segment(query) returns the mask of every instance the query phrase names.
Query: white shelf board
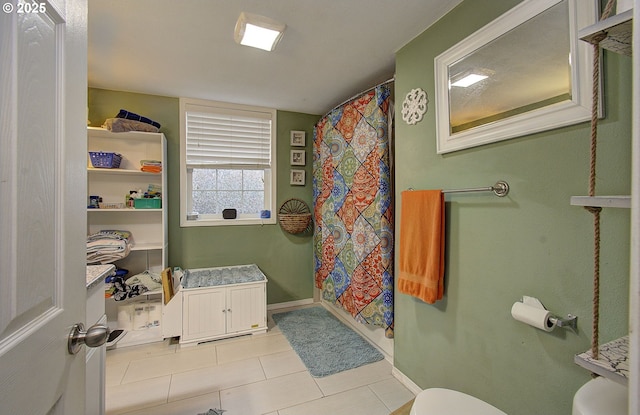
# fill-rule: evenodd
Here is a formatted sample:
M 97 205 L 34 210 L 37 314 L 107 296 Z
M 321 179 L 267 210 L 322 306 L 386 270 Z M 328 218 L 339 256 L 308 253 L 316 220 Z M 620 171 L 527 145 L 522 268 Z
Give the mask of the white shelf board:
M 162 242 L 154 243 L 135 243 L 130 247 L 132 251 L 140 251 L 155 250 L 159 250 L 163 248 L 163 246 Z
M 576 206 L 602 207 L 615 208 L 631 208 L 631 196 L 621 195 L 616 196 L 572 196 L 570 200 L 570 204 Z
M 630 56 L 632 55 L 632 37 L 633 9 L 610 17 L 593 25 L 587 27 L 579 31 L 578 35 L 580 39 L 593 44 L 598 44 L 597 37 L 601 34 L 605 34 L 606 38 L 600 41 L 599 44 L 602 48 L 618 53 Z
M 578 365 L 594 373 L 609 379 L 623 385 L 627 385 L 629 376 L 629 337 L 625 336 L 618 339 L 599 346 L 598 351 L 599 354 L 597 359 L 593 358 L 590 350 L 574 356 L 574 362 Z
M 160 132 L 157 133 L 136 131 L 118 132 L 115 133 L 107 129 L 96 127 L 87 127 L 89 134 L 89 139 L 95 138 L 121 139 L 125 140 L 133 138 L 137 140 L 141 140 L 158 141 L 161 134 Z
M 114 169 L 106 168 L 98 168 L 88 167 L 87 170 L 89 174 L 103 174 L 126 175 L 149 175 L 156 176 L 162 173 L 145 172 L 140 170 L 127 169 L 113 168 Z

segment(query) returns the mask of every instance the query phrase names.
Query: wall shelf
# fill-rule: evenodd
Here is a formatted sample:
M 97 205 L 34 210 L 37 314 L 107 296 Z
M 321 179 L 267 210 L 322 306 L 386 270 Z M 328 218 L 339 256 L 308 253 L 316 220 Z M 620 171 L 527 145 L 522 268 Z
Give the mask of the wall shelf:
M 590 351 L 585 352 L 575 356 L 574 361 L 576 364 L 594 373 L 626 386 L 628 384 L 629 370 L 629 362 L 628 358 L 629 348 L 629 337 L 626 336 L 599 346 L 599 354 L 598 359 L 593 359 Z
M 98 168 L 88 167 L 87 170 L 89 174 L 97 174 L 120 175 L 146 175 L 157 176 L 162 173 L 145 172 L 140 170 L 128 169 L 123 169 L 117 168 L 119 169 Z
M 606 38 L 598 43 L 600 46 L 605 49 L 628 56 L 632 56 L 632 37 L 633 15 L 633 8 L 620 14 L 615 15 L 579 31 L 577 36 L 582 40 L 592 44 L 598 44 L 597 39 L 598 35 L 605 34 Z
M 631 208 L 631 196 L 621 195 L 619 196 L 572 196 L 570 200 L 570 204 L 576 206 L 602 207 L 605 208 Z
M 640 281 L 640 261 L 637 253 L 640 239 L 639 216 L 639 204 L 634 202 L 632 207 L 631 197 L 637 202 L 637 180 L 640 175 L 640 160 L 637 148 L 632 144 L 632 196 L 614 196 L 591 198 L 584 196 L 575 196 L 571 198 L 571 205 L 630 208 L 631 218 L 631 235 L 630 286 L 629 335 L 599 346 L 598 359 L 593 359 L 590 351 L 574 356 L 575 363 L 588 370 L 616 382 L 629 387 L 628 414 L 640 414 L 640 363 L 638 350 L 640 321 L 638 316 L 640 309 L 639 291 Z M 581 40 L 597 45 L 612 52 L 632 57 L 633 38 L 638 41 L 637 29 L 633 29 L 634 15 L 639 16 L 637 9 L 632 9 L 606 19 L 579 31 L 578 35 Z M 640 89 L 633 79 L 633 106 L 638 106 L 640 99 Z M 632 143 L 638 143 L 637 120 L 634 119 Z M 638 69 L 638 56 L 633 58 L 633 68 L 634 74 Z M 598 42 L 603 33 L 606 37 Z

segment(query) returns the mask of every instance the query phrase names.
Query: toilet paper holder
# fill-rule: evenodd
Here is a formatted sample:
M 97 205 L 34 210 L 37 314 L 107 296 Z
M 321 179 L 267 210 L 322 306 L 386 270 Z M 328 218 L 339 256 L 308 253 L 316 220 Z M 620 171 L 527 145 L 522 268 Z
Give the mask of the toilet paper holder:
M 520 301 L 515 302 L 511 310 L 512 317 L 519 321 L 547 332 L 553 331 L 556 327 L 565 328 L 577 333 L 577 316 L 570 314 L 565 317 L 561 317 L 550 311 L 544 306 L 540 300 L 534 297 L 527 296 L 523 296 Z
M 549 316 L 549 320 L 555 327 L 566 328 L 570 329 L 575 332 L 577 332 L 577 321 L 578 317 L 569 313 L 566 318 L 562 318 L 557 316 Z

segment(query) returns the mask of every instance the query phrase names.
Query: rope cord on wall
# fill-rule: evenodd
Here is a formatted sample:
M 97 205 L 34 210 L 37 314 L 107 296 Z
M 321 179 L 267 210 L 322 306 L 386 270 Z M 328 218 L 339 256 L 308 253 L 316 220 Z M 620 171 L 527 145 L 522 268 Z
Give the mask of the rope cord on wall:
M 593 74 L 591 128 L 590 157 L 589 192 L 589 196 L 595 196 L 596 167 L 597 139 L 598 109 L 599 94 L 600 64 L 599 56 L 600 56 L 599 42 L 606 38 L 606 34 L 601 34 L 601 37 L 596 39 L 596 43 L 593 46 Z M 593 359 L 598 359 L 599 333 L 599 302 L 600 280 L 600 207 L 584 207 L 594 216 L 594 265 L 593 288 L 593 313 L 592 334 L 591 351 Z M 604 20 L 610 16 L 615 0 L 608 0 L 600 20 Z

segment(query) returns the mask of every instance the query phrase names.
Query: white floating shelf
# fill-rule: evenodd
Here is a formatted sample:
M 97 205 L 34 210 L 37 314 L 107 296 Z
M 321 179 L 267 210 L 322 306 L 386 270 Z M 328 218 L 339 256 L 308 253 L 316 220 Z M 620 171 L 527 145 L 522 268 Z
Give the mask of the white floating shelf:
M 602 48 L 618 53 L 630 56 L 632 55 L 632 38 L 633 8 L 620 14 L 615 15 L 579 31 L 578 35 L 581 40 L 597 45 L 597 37 L 601 34 L 605 34 L 606 38 L 600 41 L 599 44 Z
M 629 369 L 629 335 L 602 345 L 598 346 L 599 354 L 598 359 L 594 359 L 590 351 L 575 355 L 574 362 L 578 365 L 594 373 L 624 385 L 628 385 Z
M 619 196 L 572 196 L 570 200 L 570 204 L 576 206 L 602 207 L 613 208 L 631 208 L 631 196 L 621 195 Z

